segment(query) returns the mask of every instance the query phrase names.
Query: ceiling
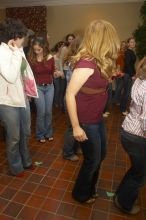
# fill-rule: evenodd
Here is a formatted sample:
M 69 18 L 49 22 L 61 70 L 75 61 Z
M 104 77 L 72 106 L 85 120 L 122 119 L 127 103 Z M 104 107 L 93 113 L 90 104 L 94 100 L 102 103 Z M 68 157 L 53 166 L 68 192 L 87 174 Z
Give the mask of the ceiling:
M 114 3 L 137 2 L 142 2 L 145 0 L 0 0 L 0 8 L 17 7 L 34 6 L 39 6 L 43 5 L 47 6 L 60 5 L 66 5 L 83 4 L 89 4 L 106 3 Z

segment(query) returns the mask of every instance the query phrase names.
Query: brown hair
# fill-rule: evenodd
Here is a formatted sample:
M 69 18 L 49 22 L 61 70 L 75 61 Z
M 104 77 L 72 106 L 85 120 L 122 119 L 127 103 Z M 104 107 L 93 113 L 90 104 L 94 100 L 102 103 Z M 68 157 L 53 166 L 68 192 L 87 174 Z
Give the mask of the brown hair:
M 43 48 L 43 61 L 46 61 L 48 57 L 48 56 L 50 53 L 48 40 L 46 38 L 42 37 L 38 36 L 40 37 L 35 37 L 32 41 L 28 56 L 28 59 L 32 64 L 37 62 L 36 53 L 35 55 L 34 48 L 32 48 L 36 45 L 41 46 L 39 47 Z
M 76 55 L 76 54 L 81 43 L 81 37 L 77 36 L 73 42 L 68 49 L 68 51 L 65 57 L 64 56 L 64 61 L 67 62 L 73 61 L 72 60 L 72 56 Z

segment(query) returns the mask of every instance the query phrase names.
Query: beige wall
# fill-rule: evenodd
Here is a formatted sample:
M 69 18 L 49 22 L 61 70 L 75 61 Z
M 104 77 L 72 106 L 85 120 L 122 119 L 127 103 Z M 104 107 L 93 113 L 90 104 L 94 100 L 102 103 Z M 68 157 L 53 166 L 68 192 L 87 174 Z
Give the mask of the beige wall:
M 88 25 L 89 22 L 95 19 L 105 19 L 111 22 L 116 27 L 119 34 L 121 40 L 123 40 L 129 37 L 135 29 L 140 21 L 139 15 L 139 11 L 142 4 L 142 2 L 138 3 L 124 3 L 98 4 L 90 5 L 56 6 L 51 6 L 47 8 L 47 26 L 48 32 L 50 36 L 50 43 L 52 47 L 57 41 L 62 40 L 65 35 L 72 32 L 83 32 L 84 28 Z M 0 21 L 4 19 L 5 17 L 5 10 L 3 9 L 1 10 L 0 11 Z
M 0 9 L 0 21 L 4 20 L 5 18 L 5 10 L 4 9 Z
M 47 20 L 47 26 L 48 32 L 50 36 L 50 42 L 51 46 L 55 43 L 60 40 L 67 34 L 71 32 L 77 32 L 84 29 L 89 22 L 95 19 L 104 19 L 110 21 L 116 28 L 119 34 L 121 40 L 127 39 L 132 33 L 135 29 L 140 20 L 139 15 L 139 11 L 142 4 L 142 2 L 138 3 L 123 3 L 103 4 L 85 5 L 63 6 L 54 6 L 48 7 Z

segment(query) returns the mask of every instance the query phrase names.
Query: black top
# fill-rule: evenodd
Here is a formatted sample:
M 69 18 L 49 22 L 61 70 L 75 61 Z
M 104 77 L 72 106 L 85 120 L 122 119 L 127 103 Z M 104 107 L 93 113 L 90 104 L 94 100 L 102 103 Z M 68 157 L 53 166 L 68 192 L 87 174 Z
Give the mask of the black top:
M 135 68 L 136 56 L 133 50 L 129 49 L 128 48 L 125 52 L 125 64 L 124 71 L 125 73 L 130 75 L 131 77 L 135 75 L 136 73 Z

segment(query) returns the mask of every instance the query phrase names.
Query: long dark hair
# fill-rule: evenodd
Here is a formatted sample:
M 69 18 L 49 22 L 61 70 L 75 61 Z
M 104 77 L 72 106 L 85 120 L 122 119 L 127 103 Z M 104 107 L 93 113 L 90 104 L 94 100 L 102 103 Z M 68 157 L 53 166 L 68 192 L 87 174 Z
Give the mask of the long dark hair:
M 71 38 L 75 39 L 75 35 L 71 33 L 67 35 L 66 34 L 65 41 L 65 46 L 69 47 L 67 46 L 69 46 L 69 42 L 68 41 L 69 37 L 73 37 Z
M 40 37 L 35 37 L 32 42 L 31 45 L 28 56 L 28 60 L 33 64 L 37 62 L 36 54 L 35 53 L 33 47 L 36 45 L 41 46 L 39 47 L 43 48 L 43 61 L 45 62 L 47 60 L 49 53 L 50 55 L 49 44 L 46 38 L 42 37 L 38 36 Z

